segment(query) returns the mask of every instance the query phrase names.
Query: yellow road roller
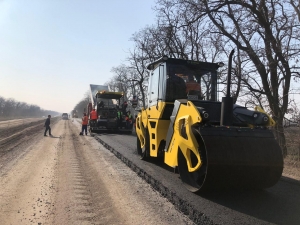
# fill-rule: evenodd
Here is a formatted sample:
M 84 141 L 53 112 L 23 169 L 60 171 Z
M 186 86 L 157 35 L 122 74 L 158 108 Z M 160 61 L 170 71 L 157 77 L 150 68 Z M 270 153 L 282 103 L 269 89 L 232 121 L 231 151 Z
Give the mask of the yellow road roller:
M 283 165 L 283 159 L 282 152 L 269 127 L 275 125 L 273 119 L 258 106 L 253 111 L 233 103 L 233 99 L 230 95 L 230 90 L 232 51 L 229 58 L 226 96 L 219 102 L 218 97 L 218 69 L 223 63 L 213 63 L 172 58 L 165 56 L 147 66 L 150 71 L 148 90 L 148 106 L 140 111 L 136 119 L 137 151 L 141 159 L 145 160 L 150 157 L 163 157 L 165 163 L 170 167 L 177 168 L 183 183 L 191 192 L 201 192 L 207 190 L 230 188 L 247 189 L 263 189 L 275 185 L 282 175 Z

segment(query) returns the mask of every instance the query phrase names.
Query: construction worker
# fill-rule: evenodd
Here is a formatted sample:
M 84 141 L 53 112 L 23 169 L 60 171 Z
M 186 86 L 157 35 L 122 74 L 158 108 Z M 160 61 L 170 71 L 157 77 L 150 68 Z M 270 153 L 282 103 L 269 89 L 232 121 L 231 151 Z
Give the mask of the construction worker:
M 48 118 L 46 119 L 44 127 L 45 127 L 44 136 L 47 136 L 46 132 L 47 134 L 47 131 L 49 131 L 49 135 L 52 136 L 51 132 L 50 123 L 51 115 L 48 115 Z
M 126 129 L 131 129 L 132 127 L 132 120 L 133 118 L 130 111 L 128 111 L 126 115 Z
M 194 76 L 189 76 L 188 81 L 186 83 L 186 92 L 188 96 L 188 99 L 190 98 L 189 96 L 195 96 L 199 99 L 202 99 L 203 97 L 201 93 L 201 90 L 200 83 L 196 82 L 193 77 Z
M 117 113 L 118 125 L 119 128 L 121 128 L 122 124 L 123 114 L 121 109 L 119 109 Z
M 97 123 L 97 119 L 98 117 L 97 113 L 94 108 L 93 108 L 91 112 L 90 113 L 90 127 L 92 124 L 92 126 L 96 124 Z
M 81 134 L 83 135 L 85 130 L 85 132 L 86 136 L 87 134 L 87 128 L 88 122 L 88 118 L 85 112 L 84 115 L 82 118 L 82 130 Z

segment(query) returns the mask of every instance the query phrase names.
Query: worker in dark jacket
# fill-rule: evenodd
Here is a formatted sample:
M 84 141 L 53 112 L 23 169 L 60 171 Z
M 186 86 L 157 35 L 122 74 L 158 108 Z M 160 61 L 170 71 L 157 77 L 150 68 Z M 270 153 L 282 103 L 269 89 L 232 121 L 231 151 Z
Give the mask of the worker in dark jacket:
M 50 121 L 51 115 L 48 115 L 48 117 L 45 122 L 45 126 L 44 124 L 45 129 L 44 136 L 48 136 L 46 135 L 47 131 L 49 131 L 49 135 L 52 136 L 51 131 L 50 125 Z

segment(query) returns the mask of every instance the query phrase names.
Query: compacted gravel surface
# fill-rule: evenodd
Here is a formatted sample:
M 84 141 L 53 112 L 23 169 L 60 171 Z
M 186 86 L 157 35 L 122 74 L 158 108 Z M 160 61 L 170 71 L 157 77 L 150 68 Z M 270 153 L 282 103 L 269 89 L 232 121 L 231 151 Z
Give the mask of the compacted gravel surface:
M 43 123 L 27 126 L 26 131 L 16 139 L 9 141 L 0 138 L 0 155 L 0 225 L 11 224 L 15 225 L 24 224 L 51 224 L 55 225 L 78 224 L 147 224 L 151 225 L 162 224 L 194 224 L 191 220 L 177 210 L 170 202 L 155 191 L 129 168 L 91 136 L 79 136 L 80 125 L 77 121 L 53 119 L 51 128 L 53 137 L 43 137 Z
M 140 161 L 136 151 L 136 137 L 132 135 L 108 134 L 99 134 L 84 136 L 79 136 L 80 126 L 80 120 L 62 120 L 58 118 L 51 118 L 51 123 L 53 137 L 43 137 L 44 119 L 33 119 L 26 122 L 19 120 L 0 123 L 0 225 L 13 224 L 51 224 L 55 225 L 76 224 L 173 224 L 300 224 L 300 189 L 298 173 L 293 168 L 286 166 L 282 178 L 274 187 L 260 191 L 224 191 L 205 193 L 198 195 L 191 193 L 185 189 L 178 174 L 158 160 Z

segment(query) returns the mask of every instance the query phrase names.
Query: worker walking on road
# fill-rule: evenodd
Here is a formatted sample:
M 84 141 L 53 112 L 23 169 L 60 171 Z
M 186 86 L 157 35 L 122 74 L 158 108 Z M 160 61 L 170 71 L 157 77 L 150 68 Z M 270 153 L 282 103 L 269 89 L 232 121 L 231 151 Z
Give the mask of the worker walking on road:
M 44 136 L 47 136 L 46 132 L 47 134 L 47 131 L 49 131 L 49 135 L 52 136 L 51 131 L 50 125 L 50 121 L 51 115 L 48 115 L 48 117 L 45 122 L 45 126 L 44 124 L 45 129 Z
M 87 134 L 87 128 L 88 122 L 88 118 L 86 114 L 85 112 L 84 115 L 82 118 L 82 132 L 81 132 L 83 136 L 84 132 L 85 131 L 86 136 Z

